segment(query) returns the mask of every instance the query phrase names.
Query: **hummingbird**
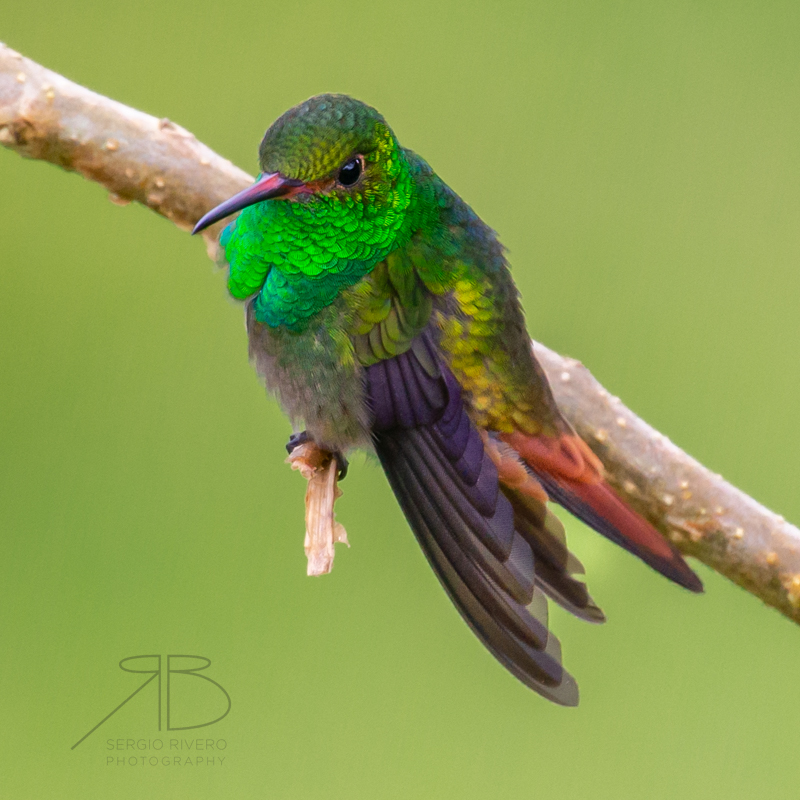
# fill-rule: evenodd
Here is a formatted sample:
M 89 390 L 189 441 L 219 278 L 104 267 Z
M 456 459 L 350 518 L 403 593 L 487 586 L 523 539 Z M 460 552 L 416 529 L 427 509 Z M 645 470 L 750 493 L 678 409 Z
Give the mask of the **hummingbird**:
M 503 666 L 530 688 L 559 705 L 577 705 L 579 687 L 563 666 L 560 645 L 548 626 L 548 598 L 589 623 L 606 619 L 582 580 L 583 567 L 567 546 L 564 528 L 547 504 L 555 502 L 666 577 L 693 592 L 702 592 L 702 583 L 672 544 L 620 498 L 605 480 L 603 465 L 559 411 L 546 377 L 533 352 L 517 290 L 498 235 L 415 153 L 401 145 L 381 114 L 363 102 L 342 94 L 320 94 L 290 109 L 269 126 L 259 148 L 260 174 L 255 183 L 204 215 L 193 233 L 240 211 L 219 237 L 229 266 L 228 292 L 244 303 L 251 360 L 297 430 L 287 448 L 307 440 L 334 454 L 344 471 L 347 454 L 359 448 L 376 454 L 408 523 L 444 589 L 474 633 Z

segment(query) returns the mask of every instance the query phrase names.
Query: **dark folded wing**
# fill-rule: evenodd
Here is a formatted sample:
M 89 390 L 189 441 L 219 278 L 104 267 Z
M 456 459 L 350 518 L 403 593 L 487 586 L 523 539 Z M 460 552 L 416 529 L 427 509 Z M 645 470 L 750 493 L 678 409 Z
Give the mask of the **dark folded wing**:
M 562 667 L 559 643 L 548 630 L 545 592 L 573 612 L 588 619 L 602 621 L 602 614 L 590 599 L 584 584 L 573 577 L 577 562 L 568 552 L 557 524 L 545 509 L 505 489 L 501 491 L 496 467 L 485 450 L 482 437 L 467 415 L 458 382 L 440 361 L 428 341 L 420 337 L 406 353 L 367 367 L 367 389 L 374 420 L 375 446 L 393 490 L 427 558 L 460 613 L 495 657 L 524 683 L 554 702 L 572 706 L 578 702 L 577 684 Z

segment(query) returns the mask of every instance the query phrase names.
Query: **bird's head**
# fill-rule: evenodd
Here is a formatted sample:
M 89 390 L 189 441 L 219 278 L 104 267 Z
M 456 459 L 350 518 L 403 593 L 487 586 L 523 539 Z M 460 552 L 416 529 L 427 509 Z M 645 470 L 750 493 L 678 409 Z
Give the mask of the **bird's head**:
M 284 113 L 267 131 L 259 149 L 260 166 L 264 174 L 279 174 L 293 182 L 300 182 L 295 192 L 316 195 L 324 193 L 347 197 L 361 193 L 367 198 L 386 198 L 400 171 L 400 156 L 397 142 L 382 116 L 374 108 L 345 95 L 325 94 L 314 97 Z
M 391 238 L 401 227 L 412 193 L 408 163 L 392 132 L 381 115 L 373 108 L 346 95 L 324 94 L 312 98 L 287 111 L 269 127 L 259 148 L 260 176 L 255 183 L 206 214 L 195 227 L 194 234 L 235 212 L 252 208 L 260 219 L 259 228 L 269 240 L 268 226 L 275 227 L 285 240 L 304 236 L 310 245 L 333 239 L 332 247 L 323 247 L 332 258 L 355 257 L 363 260 L 385 249 Z
M 267 130 L 259 151 L 261 174 L 255 183 L 208 213 L 196 224 L 195 233 L 237 211 L 243 212 L 219 237 L 230 267 L 228 289 L 235 298 L 244 299 L 254 295 L 255 319 L 271 326 L 288 325 L 298 330 L 317 312 L 332 302 L 344 288 L 354 285 L 381 260 L 407 240 L 419 224 L 414 180 L 408 158 L 381 115 L 366 104 L 344 95 L 319 95 L 287 111 Z

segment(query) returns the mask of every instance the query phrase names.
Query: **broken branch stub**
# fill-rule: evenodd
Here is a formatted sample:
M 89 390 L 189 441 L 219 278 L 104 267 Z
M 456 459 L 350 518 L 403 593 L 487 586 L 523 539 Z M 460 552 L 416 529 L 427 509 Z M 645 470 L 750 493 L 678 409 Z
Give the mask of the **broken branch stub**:
M 308 481 L 305 499 L 305 515 L 306 529 L 304 547 L 307 558 L 307 574 L 312 577 L 329 573 L 333 565 L 335 543 L 341 542 L 349 546 L 346 532 L 343 526 L 335 520 L 334 503 L 342 495 L 338 485 L 338 464 L 330 452 L 320 449 L 312 442 L 306 442 L 294 448 L 286 461 Z

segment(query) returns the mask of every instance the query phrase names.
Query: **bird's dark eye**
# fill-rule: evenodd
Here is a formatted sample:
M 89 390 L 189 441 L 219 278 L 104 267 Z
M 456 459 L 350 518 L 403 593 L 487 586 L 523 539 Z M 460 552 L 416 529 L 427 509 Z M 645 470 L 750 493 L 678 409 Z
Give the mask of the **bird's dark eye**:
M 358 180 L 362 172 L 362 162 L 360 157 L 354 157 L 344 164 L 339 171 L 338 181 L 342 186 L 349 187 L 355 184 Z

